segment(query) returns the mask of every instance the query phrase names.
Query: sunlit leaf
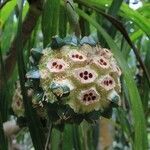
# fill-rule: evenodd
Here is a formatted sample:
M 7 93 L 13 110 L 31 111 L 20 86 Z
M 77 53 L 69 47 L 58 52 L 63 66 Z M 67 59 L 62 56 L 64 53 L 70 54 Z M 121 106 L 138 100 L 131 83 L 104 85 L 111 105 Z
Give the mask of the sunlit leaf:
M 2 25 L 6 22 L 4 21 L 7 21 L 8 18 L 14 9 L 17 3 L 17 1 L 16 0 L 12 0 L 8 2 L 2 9 L 0 13 L 2 14 L 0 18 L 0 21 Z
M 150 30 L 149 21 L 147 21 L 147 18 L 146 18 L 139 13 L 140 12 L 135 11 L 130 8 L 129 7 L 129 6 L 124 3 L 123 3 L 120 9 L 119 14 L 121 16 L 131 21 L 132 21 L 142 30 L 148 35 L 150 34 L 149 32 Z M 112 1 L 110 0 L 105 0 L 101 1 L 97 0 L 89 0 L 85 1 L 81 0 L 75 0 L 78 2 L 82 4 L 88 5 L 92 7 L 96 7 L 95 8 L 104 10 L 106 8 L 110 6 Z

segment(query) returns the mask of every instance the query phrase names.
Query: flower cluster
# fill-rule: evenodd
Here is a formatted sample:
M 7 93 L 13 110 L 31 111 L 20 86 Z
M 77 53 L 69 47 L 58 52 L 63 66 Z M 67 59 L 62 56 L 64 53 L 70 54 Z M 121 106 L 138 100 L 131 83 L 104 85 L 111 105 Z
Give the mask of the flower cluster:
M 33 100 L 33 104 L 39 104 L 39 106 L 43 107 L 43 101 L 50 105 L 61 106 L 65 106 L 70 109 L 76 114 L 86 114 L 97 111 L 104 112 L 110 107 L 117 105 L 121 105 L 121 102 L 119 94 L 121 91 L 121 86 L 120 81 L 121 71 L 111 51 L 96 44 L 91 44 L 89 38 L 83 38 L 79 44 L 72 44 L 73 39 L 69 44 L 68 42 L 58 43 L 59 39 L 55 39 L 55 43 L 41 51 L 38 49 L 32 49 L 31 52 L 30 62 L 31 64 L 30 71 L 26 75 L 29 81 L 39 80 L 39 87 L 42 88 L 42 95 L 38 101 Z M 15 103 L 18 105 L 18 102 Z M 55 108 L 58 109 L 59 107 Z

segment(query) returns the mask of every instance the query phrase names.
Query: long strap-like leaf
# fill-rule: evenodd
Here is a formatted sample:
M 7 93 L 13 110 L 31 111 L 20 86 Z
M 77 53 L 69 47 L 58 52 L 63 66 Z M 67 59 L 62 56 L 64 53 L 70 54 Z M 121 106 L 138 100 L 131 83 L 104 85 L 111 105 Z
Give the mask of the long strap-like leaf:
M 25 115 L 27 119 L 27 125 L 28 125 L 31 136 L 35 150 L 44 150 L 45 142 L 45 137 L 43 132 L 41 123 L 35 112 L 32 107 L 31 101 L 31 97 L 27 96 L 27 90 L 25 86 L 25 67 L 23 58 L 22 41 L 22 34 L 21 30 L 22 22 L 22 12 L 23 2 L 22 0 L 19 9 L 19 17 L 18 24 L 17 37 L 18 43 L 17 52 L 18 56 L 17 60 L 18 64 L 19 78 L 20 79 L 21 91 L 23 98 L 23 102 L 25 110 Z
M 45 48 L 46 46 L 47 45 L 48 45 L 52 37 L 53 36 L 57 34 L 57 30 L 59 14 L 60 0 L 46 0 L 44 6 L 42 17 L 42 26 L 43 40 L 43 44 Z
M 119 14 L 121 16 L 125 18 L 134 22 L 137 26 L 141 28 L 142 31 L 143 29 L 143 32 L 149 36 L 150 36 L 150 28 L 149 23 L 150 21 L 138 12 L 133 10 L 130 8 L 129 7 L 127 4 L 123 3 L 120 9 Z M 87 5 L 91 5 L 89 6 L 94 7 L 98 9 L 103 10 L 110 6 L 110 5 L 112 1 L 113 0 L 85 0 L 87 1 L 83 0 L 74 0 L 81 4 Z
M 123 72 L 123 74 L 125 81 L 129 94 L 131 106 L 132 111 L 133 115 L 134 123 L 134 138 L 133 136 L 134 142 L 134 149 L 137 150 L 142 150 L 142 149 L 146 150 L 147 148 L 147 141 L 146 128 L 144 114 L 140 97 L 139 93 L 132 75 L 131 71 L 128 66 L 126 61 L 125 60 L 118 47 L 113 40 L 108 34 L 97 22 L 82 11 L 80 9 L 76 8 L 76 10 L 78 13 L 80 15 L 88 21 L 102 34 L 110 48 L 111 48 L 113 53 L 117 60 Z
M 136 57 L 140 64 L 147 78 L 147 80 L 150 86 L 150 76 L 147 70 L 147 69 L 144 64 L 139 54 L 137 49 L 133 43 L 132 42 L 129 36 L 128 35 L 128 34 L 125 28 L 122 23 L 114 18 L 114 17 L 107 14 L 103 12 L 99 9 L 95 7 L 88 4 L 89 3 L 84 3 L 84 5 L 91 8 L 102 15 L 107 19 L 119 30 L 126 40 L 130 46 L 133 50 L 136 56 Z

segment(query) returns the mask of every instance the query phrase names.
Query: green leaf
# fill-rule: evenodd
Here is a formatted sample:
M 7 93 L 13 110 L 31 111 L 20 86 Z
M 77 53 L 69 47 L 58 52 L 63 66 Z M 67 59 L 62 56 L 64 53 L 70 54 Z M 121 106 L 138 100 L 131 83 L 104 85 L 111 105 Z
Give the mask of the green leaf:
M 141 87 L 142 85 L 141 90 L 143 91 L 142 94 L 143 99 L 142 100 L 143 106 L 146 116 L 147 118 L 148 116 L 148 112 L 149 112 L 148 108 L 149 110 L 148 105 L 150 97 L 149 93 L 150 95 L 150 87 L 147 82 L 145 78 L 145 76 L 143 76 L 143 81 Z M 150 51 L 149 49 L 150 45 L 149 40 L 145 40 L 145 42 L 143 42 L 143 50 L 144 48 L 146 52 L 145 59 L 145 64 L 149 72 L 150 75 Z
M 60 6 L 59 17 L 59 35 L 62 39 L 63 38 L 66 36 L 67 30 L 67 14 L 65 9 L 64 6 Z
M 136 31 L 131 34 L 130 37 L 132 41 L 133 42 L 140 38 L 143 34 L 142 30 L 140 29 Z
M 87 22 L 84 18 L 80 17 L 79 20 L 80 28 L 81 32 L 81 36 L 84 37 L 85 36 L 89 36 L 90 34 L 90 27 L 89 22 Z M 89 13 L 91 12 L 83 6 L 78 5 L 80 6 L 78 7 L 86 12 L 90 12 Z
M 25 115 L 27 119 L 27 125 L 28 125 L 32 140 L 35 150 L 44 150 L 45 144 L 45 134 L 44 136 L 42 125 L 39 118 L 38 117 L 35 111 L 32 107 L 31 100 L 31 96 L 30 98 L 27 94 L 27 88 L 25 86 L 25 82 L 26 80 L 25 75 L 26 71 L 25 70 L 25 66 L 23 56 L 23 47 L 21 38 L 22 34 L 21 30 L 22 26 L 22 15 L 23 1 L 20 1 L 19 10 L 19 17 L 18 24 L 17 37 L 18 43 L 21 43 L 17 45 L 17 50 L 18 58 L 17 56 L 18 69 L 20 82 L 21 88 L 21 93 L 23 97 L 23 102 L 25 110 Z
M 72 130 L 72 126 L 67 124 L 66 126 L 65 124 L 65 129 L 63 135 L 63 149 L 61 150 L 72 150 L 73 148 L 73 140 L 72 133 L 73 135 Z
M 1 70 L 0 74 L 1 78 L 1 82 L 4 82 L 3 89 L 1 86 L 0 89 L 0 99 L 1 97 L 0 104 L 0 113 L 2 121 L 2 122 L 7 121 L 8 117 L 8 101 L 9 93 L 8 84 L 5 77 L 6 77 L 6 74 L 4 65 L 2 53 L 1 49 L 1 45 L 0 47 L 0 72 Z
M 2 25 L 3 27 L 3 25 L 7 20 L 10 15 L 14 9 L 15 5 L 16 7 L 17 1 L 16 0 L 12 0 L 8 2 L 2 9 L 0 13 L 4 15 L 1 15 L 0 21 Z
M 150 77 L 146 67 L 145 66 L 141 58 L 137 49 L 134 45 L 130 39 L 130 37 L 129 37 L 127 32 L 122 23 L 117 20 L 111 16 L 106 14 L 101 11 L 99 11 L 99 10 L 95 8 L 97 12 L 99 12 L 101 14 L 111 22 L 123 35 L 133 50 L 137 59 L 139 62 L 144 72 L 144 74 L 145 74 L 149 84 L 150 86 Z M 107 31 L 109 35 L 111 35 L 110 32 Z M 89 5 L 88 6 L 89 8 Z
M 73 125 L 72 126 L 73 142 L 74 148 L 76 150 L 81 150 L 81 146 L 79 132 L 79 126 L 75 124 Z
M 63 139 L 63 135 L 62 137 L 63 133 L 59 131 L 54 128 L 52 131 L 52 136 L 51 140 L 52 138 L 51 145 L 52 150 L 61 150 L 62 149 Z
M 132 128 L 128 119 L 126 116 L 127 116 L 127 112 L 123 111 L 122 109 L 118 108 L 117 111 L 118 111 L 117 115 L 120 122 L 120 124 L 122 128 L 124 133 L 126 133 L 126 135 L 127 135 L 129 139 L 128 140 L 130 141 L 133 133 Z M 131 141 L 132 145 L 133 143 L 133 141 Z
M 13 13 L 11 14 L 10 15 L 5 22 L 5 24 L 1 37 L 1 44 L 2 52 L 3 54 L 7 52 L 11 44 L 11 42 L 10 42 L 12 39 L 15 33 L 16 33 L 17 23 L 14 23 Z
M 79 20 L 79 18 L 75 11 L 75 7 L 74 9 L 75 6 L 72 0 L 69 0 L 65 1 L 65 6 L 67 14 L 67 15 L 69 22 L 71 28 L 73 33 L 74 33 L 76 37 L 80 37 L 80 28 L 78 18 Z
M 131 71 L 128 66 L 126 61 L 125 60 L 118 47 L 113 40 L 108 34 L 97 22 L 82 11 L 80 9 L 76 8 L 77 13 L 87 20 L 102 34 L 106 41 L 109 46 L 114 54 L 122 70 L 125 81 L 129 94 L 131 106 L 134 122 L 134 149 L 139 150 L 148 148 L 147 147 L 147 143 L 146 128 L 143 109 L 140 96 L 134 80 Z
M 102 24 L 102 27 L 107 31 L 109 35 L 113 38 L 115 37 L 117 31 L 115 27 L 111 24 L 110 23 L 107 19 L 108 18 L 102 18 L 99 14 L 98 12 L 97 14 L 98 18 L 96 18 L 98 22 L 98 23 Z M 113 0 L 110 7 L 109 7 L 107 15 L 108 14 L 109 14 L 114 17 L 117 18 L 118 11 L 119 11 L 122 4 L 123 0 L 121 0 L 118 2 L 117 0 Z M 98 33 L 98 38 L 101 43 L 103 43 L 103 45 L 101 46 L 107 47 L 107 45 L 103 37 L 103 35 L 102 37 L 98 31 L 97 35 Z
M 24 19 L 29 9 L 29 4 L 26 0 L 24 3 L 24 5 L 22 15 L 23 19 Z
M 119 14 L 121 16 L 127 19 L 128 20 L 132 21 L 142 30 L 148 35 L 150 35 L 150 25 L 149 27 L 150 21 L 138 12 L 133 10 L 134 9 L 129 8 L 129 6 L 127 4 L 123 3 L 120 9 Z M 110 0 L 102 0 L 104 1 L 96 0 L 86 0 L 88 1 L 80 0 L 76 0 L 77 2 L 82 4 L 86 6 L 87 5 L 92 6 L 90 7 L 94 7 L 98 9 L 104 10 L 108 7 L 110 6 L 112 1 Z
M 150 22 L 149 10 L 150 12 L 150 3 L 146 2 L 148 3 L 143 3 L 143 6 L 138 9 L 138 12 L 148 19 L 149 19 Z
M 133 32 L 130 36 L 130 38 L 132 42 L 136 42 L 136 40 L 137 40 L 141 37 L 142 37 L 144 33 L 143 32 L 141 29 L 136 30 L 138 31 Z M 123 44 L 124 45 L 124 49 L 123 47 L 122 52 L 125 58 L 127 58 L 128 57 L 131 50 L 131 49 L 125 40 Z
M 51 37 L 57 34 L 57 30 L 59 15 L 60 0 L 46 0 L 45 4 L 44 5 L 43 13 L 42 18 L 42 25 L 43 39 L 44 37 L 43 42 L 45 48 L 47 44 L 48 45 L 51 39 Z
M 130 8 L 129 7 L 128 5 L 124 4 L 123 5 L 121 8 L 121 11 L 124 13 L 120 13 L 121 16 L 127 18 L 125 19 L 129 19 L 131 20 L 142 30 L 149 36 L 150 36 L 150 31 L 149 33 L 150 29 L 150 25 L 149 27 L 150 21 L 150 20 L 146 20 L 148 19 L 146 18 L 139 13 L 140 12 L 135 11 Z

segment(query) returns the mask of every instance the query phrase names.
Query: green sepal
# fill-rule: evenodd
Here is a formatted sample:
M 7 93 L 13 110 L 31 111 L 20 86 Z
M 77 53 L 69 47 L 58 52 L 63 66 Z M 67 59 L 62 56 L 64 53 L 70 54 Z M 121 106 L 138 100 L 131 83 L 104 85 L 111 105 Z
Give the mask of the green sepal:
M 72 118 L 72 120 L 70 120 L 70 123 L 74 123 L 79 125 L 83 120 L 84 119 L 84 115 L 83 114 L 79 114 L 75 113 Z
M 120 97 L 117 92 L 113 90 L 113 91 L 110 92 L 107 98 L 110 102 L 111 100 L 112 105 L 116 107 L 121 105 L 120 102 L 121 104 L 120 99 Z
M 60 105 L 59 109 L 58 110 L 58 114 L 62 120 L 63 123 L 75 124 L 73 123 L 79 124 L 83 121 L 84 117 L 84 115 L 75 113 L 73 110 L 73 109 L 70 108 L 69 105 Z
M 39 69 L 35 67 L 31 68 L 26 74 L 26 77 L 29 79 L 40 79 L 40 76 Z
M 84 117 L 84 115 L 82 114 L 78 114 L 73 111 L 69 106 L 70 105 L 64 105 L 60 103 L 58 101 L 54 103 L 47 103 L 47 111 L 50 121 L 54 123 L 53 124 L 57 127 L 55 128 L 60 127 L 65 123 L 73 124 L 74 123 L 79 124 L 83 121 Z
M 79 44 L 79 40 L 74 34 L 73 36 L 69 36 L 63 39 L 65 44 L 65 45 L 69 45 L 76 46 Z
M 48 116 L 50 121 L 54 123 L 58 121 L 60 118 L 57 112 L 59 107 L 58 108 L 58 104 L 56 103 L 47 103 L 46 107 Z
M 115 95 L 111 100 L 115 107 L 116 105 L 116 108 L 119 104 L 119 96 L 117 95 Z
M 58 49 L 65 45 L 64 41 L 62 41 L 64 40 L 57 36 L 53 37 L 52 36 L 52 40 L 51 44 L 50 44 L 52 49 Z
M 72 36 L 67 36 L 66 38 L 62 39 L 60 37 L 56 36 L 52 38 L 52 40 L 51 45 L 50 43 L 52 49 L 58 49 L 65 45 L 69 45 L 76 46 L 86 44 L 88 44 L 92 46 L 94 46 L 98 43 L 94 40 L 94 38 L 90 36 L 86 36 L 81 39 L 81 40 L 74 35 Z
M 44 92 L 41 87 L 40 89 L 39 87 L 38 91 L 35 91 L 33 96 L 32 99 L 33 105 L 35 102 L 35 104 L 40 102 L 41 101 L 42 101 L 44 94 Z
M 62 86 L 63 92 L 63 97 L 65 97 L 69 96 L 70 92 L 70 88 L 69 87 L 65 85 L 66 86 Z
M 29 89 L 30 88 L 34 90 L 38 90 L 38 92 L 41 87 L 40 86 L 40 79 L 30 78 L 29 80 L 28 78 L 25 84 L 25 86 Z
M 106 107 L 102 113 L 101 111 L 101 116 L 105 117 L 106 118 L 111 118 L 113 109 L 111 103 L 107 109 Z
M 31 79 L 28 79 L 25 83 L 25 87 L 29 88 L 33 88 L 34 87 L 33 82 Z
M 99 119 L 101 115 L 101 111 L 93 111 L 87 114 L 85 114 L 85 120 L 89 123 L 94 123 Z
M 52 82 L 50 85 L 50 89 L 52 92 L 57 98 L 66 97 L 70 94 L 70 88 L 69 87 L 65 85 L 66 86 L 62 86 L 59 84 Z
M 37 65 L 40 59 L 43 54 L 42 52 L 42 48 L 32 48 L 31 50 L 31 54 L 32 58 L 30 58 L 31 63 L 32 63 L 36 65 Z
M 94 40 L 94 38 L 90 36 L 86 36 L 82 38 L 80 42 L 80 45 L 87 44 L 92 45 L 90 46 L 94 46 L 98 43 Z
M 59 105 L 59 108 L 57 112 L 59 116 L 62 120 L 64 120 L 73 116 L 74 113 L 69 106 L 63 105 Z

